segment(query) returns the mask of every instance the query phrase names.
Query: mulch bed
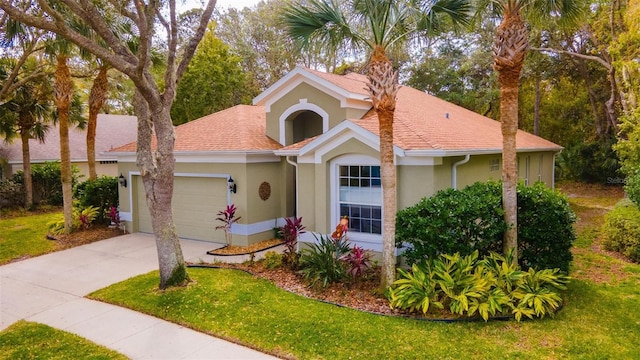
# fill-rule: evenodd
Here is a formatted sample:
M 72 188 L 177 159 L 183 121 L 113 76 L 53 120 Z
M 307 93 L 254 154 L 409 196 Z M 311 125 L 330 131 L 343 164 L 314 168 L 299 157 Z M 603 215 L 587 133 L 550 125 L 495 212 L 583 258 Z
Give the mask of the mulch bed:
M 105 225 L 94 225 L 88 229 L 76 230 L 70 234 L 53 236 L 58 246 L 57 245 L 56 251 L 90 243 L 126 234 L 126 232 L 116 228 L 110 228 Z
M 246 271 L 257 277 L 267 280 L 283 290 L 313 299 L 366 312 L 389 316 L 403 316 L 415 318 L 442 321 L 471 320 L 466 317 L 460 317 L 454 314 L 436 309 L 430 309 L 429 313 L 424 316 L 408 313 L 410 312 L 390 308 L 388 299 L 379 291 L 380 276 L 378 268 L 366 278 L 350 283 L 336 283 L 324 288 L 310 288 L 302 276 L 286 268 L 270 269 L 265 268 L 262 261 L 257 262 L 247 262 L 239 264 L 221 263 L 216 263 L 215 267 L 236 269 Z
M 225 256 L 249 254 L 268 249 L 274 247 L 283 243 L 282 239 L 272 239 L 268 240 L 264 240 L 249 246 L 234 246 L 236 245 L 226 246 L 206 252 L 211 255 L 221 255 Z

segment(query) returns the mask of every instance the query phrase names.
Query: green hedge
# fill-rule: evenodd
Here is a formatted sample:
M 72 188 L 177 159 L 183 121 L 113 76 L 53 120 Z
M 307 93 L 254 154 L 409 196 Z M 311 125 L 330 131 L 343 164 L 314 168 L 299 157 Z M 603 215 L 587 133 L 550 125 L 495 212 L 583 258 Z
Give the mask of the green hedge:
M 88 180 L 77 185 L 74 189 L 74 197 L 79 201 L 81 208 L 94 207 L 99 208 L 96 220 L 102 223 L 108 223 L 109 220 L 108 215 L 111 206 L 118 207 L 118 181 L 117 177 L 101 176 L 94 180 Z
M 397 245 L 409 245 L 403 254 L 410 264 L 445 254 L 459 253 L 464 256 L 472 253 L 477 250 L 481 256 L 486 256 L 492 251 L 501 253 L 503 234 L 506 229 L 501 202 L 501 184 L 494 182 L 476 183 L 461 190 L 446 189 L 429 198 L 424 198 L 416 205 L 399 211 L 397 215 L 396 232 Z M 570 208 L 566 197 L 549 189 L 542 182 L 531 186 L 518 185 L 518 239 L 519 263 L 525 269 L 532 268 L 536 269 L 557 268 L 567 273 L 572 257 L 570 249 L 575 237 L 573 226 L 576 217 Z
M 607 250 L 619 252 L 635 262 L 640 262 L 640 211 L 637 205 L 628 200 L 621 200 L 616 207 L 605 216 L 605 222 L 603 226 L 604 241 L 604 245 Z

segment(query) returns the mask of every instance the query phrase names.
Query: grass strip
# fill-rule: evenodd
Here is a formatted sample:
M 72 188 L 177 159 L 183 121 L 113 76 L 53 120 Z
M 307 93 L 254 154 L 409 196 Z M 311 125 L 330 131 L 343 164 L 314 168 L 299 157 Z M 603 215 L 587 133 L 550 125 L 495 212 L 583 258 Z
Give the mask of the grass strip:
M 428 358 L 476 359 L 495 358 L 507 359 L 572 358 L 640 358 L 640 310 L 640 277 L 636 270 L 614 286 L 610 284 L 599 285 L 585 280 L 574 280 L 569 287 L 566 306 L 555 318 L 523 322 L 505 321 L 462 323 L 440 323 L 374 315 L 326 304 L 283 291 L 267 281 L 236 270 L 222 269 L 190 269 L 189 273 L 194 282 L 187 287 L 162 291 L 157 291 L 158 273 L 154 272 L 133 278 L 93 293 L 90 297 L 136 310 L 283 357 L 306 359 L 324 358 L 329 359 L 370 358 L 405 359 Z M 635 270 L 638 265 L 629 265 Z
M 24 321 L 18 321 L 0 333 L 0 359 L 45 359 L 50 360 L 61 359 L 128 359 L 124 355 L 96 344 L 79 336 L 41 324 Z
M 53 220 L 59 216 L 60 212 L 50 212 L 41 214 L 13 217 L 0 219 L 0 251 L 0 265 L 4 264 L 16 259 L 24 257 L 32 257 L 48 253 L 56 249 L 56 243 L 45 238 L 48 231 L 47 223 Z

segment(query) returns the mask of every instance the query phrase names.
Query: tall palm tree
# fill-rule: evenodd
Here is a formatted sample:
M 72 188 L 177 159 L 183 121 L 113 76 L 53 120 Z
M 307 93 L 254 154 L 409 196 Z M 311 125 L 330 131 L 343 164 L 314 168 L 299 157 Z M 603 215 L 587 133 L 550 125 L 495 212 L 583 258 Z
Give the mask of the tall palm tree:
M 552 19 L 557 18 L 563 23 L 568 24 L 575 20 L 582 14 L 583 6 L 581 0 L 479 0 L 476 5 L 480 15 L 489 10 L 492 15 L 502 19 L 496 31 L 493 48 L 494 68 L 498 73 L 498 79 L 500 86 L 500 117 L 503 140 L 502 171 L 504 217 L 509 227 L 504 236 L 503 247 L 505 252 L 513 251 L 513 261 L 517 263 L 517 197 L 516 188 L 518 176 L 517 169 L 517 159 L 516 136 L 518 128 L 518 85 L 526 55 L 529 48 L 529 25 L 522 19 L 525 15 L 535 24 L 546 18 Z
M 95 144 L 97 121 L 97 117 L 100 110 L 106 101 L 108 92 L 108 81 L 107 72 L 109 68 L 106 64 L 100 66 L 98 74 L 93 82 L 89 97 L 89 116 L 87 126 L 86 142 L 87 146 L 87 155 L 89 170 L 89 179 L 94 181 L 97 177 L 95 158 Z
M 354 0 L 343 2 L 332 0 L 310 0 L 294 3 L 284 9 L 284 20 L 288 27 L 290 36 L 303 48 L 308 48 L 312 44 L 322 44 L 334 49 L 346 42 L 355 48 L 363 48 L 370 52 L 367 73 L 368 81 L 368 90 L 379 121 L 381 179 L 382 184 L 384 209 L 382 239 L 383 245 L 381 286 L 382 290 L 392 284 L 395 279 L 395 215 L 397 210 L 396 195 L 396 169 L 394 163 L 393 140 L 393 124 L 397 93 L 399 88 L 397 72 L 388 56 L 388 51 L 396 50 L 415 36 L 427 35 L 441 29 L 444 14 L 454 23 L 465 23 L 469 4 L 464 0 L 410 1 L 376 0 Z
M 69 115 L 74 93 L 74 86 L 70 71 L 67 63 L 68 57 L 64 52 L 60 51 L 56 57 L 56 67 L 54 75 L 54 98 L 57 109 L 60 138 L 61 176 L 63 199 L 63 211 L 65 223 L 64 229 L 66 234 L 71 232 L 73 224 L 72 191 L 72 176 L 70 155 L 69 134 Z
M 19 83 L 18 88 L 11 86 L 13 90 L 7 94 L 7 99 L 0 104 L 0 135 L 8 142 L 19 136 L 21 140 L 23 164 L 23 184 L 25 191 L 25 200 L 24 205 L 28 210 L 33 204 L 33 188 L 31 172 L 29 139 L 44 141 L 45 134 L 48 127 L 47 122 L 50 118 L 52 111 L 53 92 L 49 81 L 43 77 L 35 77 L 26 82 L 22 81 L 23 77 L 18 76 L 13 79 L 14 83 Z M 29 59 L 22 64 L 25 71 L 24 77 L 28 77 L 40 67 L 35 60 Z M 0 66 L 0 79 L 4 79 L 7 67 L 11 68 L 16 65 L 16 61 L 1 61 Z

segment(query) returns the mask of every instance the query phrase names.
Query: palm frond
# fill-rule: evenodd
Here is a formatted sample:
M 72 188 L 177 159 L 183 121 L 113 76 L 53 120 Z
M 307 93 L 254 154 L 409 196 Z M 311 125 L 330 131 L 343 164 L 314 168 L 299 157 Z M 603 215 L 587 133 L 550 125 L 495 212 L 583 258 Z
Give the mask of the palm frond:
M 337 1 L 333 0 L 310 0 L 303 5 L 300 3 L 294 3 L 284 8 L 282 20 L 287 27 L 290 36 L 296 43 L 300 49 L 308 49 L 311 43 L 321 43 L 328 47 L 335 48 L 339 47 L 343 41 L 349 41 L 353 43 L 360 43 L 363 39 L 351 30 L 351 25 L 347 17 L 342 11 Z

